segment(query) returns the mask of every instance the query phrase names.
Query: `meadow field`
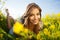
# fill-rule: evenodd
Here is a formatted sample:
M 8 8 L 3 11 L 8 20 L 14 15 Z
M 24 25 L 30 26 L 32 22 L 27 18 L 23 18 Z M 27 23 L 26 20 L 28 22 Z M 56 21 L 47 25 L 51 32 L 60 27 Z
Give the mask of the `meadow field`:
M 13 24 L 14 26 L 19 26 L 20 27 L 20 31 L 22 32 L 18 33 L 17 33 L 16 29 L 18 28 L 15 28 L 15 32 L 19 35 L 21 35 L 19 37 L 15 37 L 15 36 L 10 34 L 9 31 L 9 29 L 7 27 L 7 19 L 6 21 L 7 17 L 4 15 L 3 14 L 0 10 L 0 40 L 9 40 L 7 39 L 12 40 L 60 40 L 60 13 L 53 14 L 49 14 L 42 18 L 43 26 L 43 28 L 37 35 L 32 32 L 31 31 L 27 29 L 22 27 L 23 25 L 18 23 L 18 21 L 15 25 L 14 25 L 12 21 L 11 19 L 11 24 L 13 28 Z M 29 35 L 26 34 L 30 33 L 29 34 Z

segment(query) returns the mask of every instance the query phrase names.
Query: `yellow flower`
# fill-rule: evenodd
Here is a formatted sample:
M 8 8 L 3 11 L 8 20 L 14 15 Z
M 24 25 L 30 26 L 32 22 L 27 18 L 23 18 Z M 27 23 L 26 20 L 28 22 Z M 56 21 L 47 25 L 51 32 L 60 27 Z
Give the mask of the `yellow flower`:
M 1 12 L 0 15 L 1 17 Z
M 16 22 L 13 27 L 13 32 L 17 34 L 18 34 L 22 31 L 24 31 L 23 23 L 22 25 L 20 22 Z
M 32 35 L 30 35 L 29 38 L 30 40 L 32 37 Z
M 55 25 L 51 25 L 49 28 L 49 29 L 54 30 L 55 29 Z
M 0 19 L 2 22 L 3 20 L 4 19 Z
M 44 22 L 44 26 L 45 24 L 47 27 L 48 23 L 49 22 Z
M 0 34 L 0 38 L 4 37 L 3 36 L 3 34 Z
M 16 38 L 16 40 L 19 40 L 19 38 Z
M 46 14 L 46 18 L 49 18 L 50 15 L 48 14 Z
M 60 13 L 58 13 L 57 16 L 60 17 Z
M 50 36 L 50 30 L 49 32 L 47 28 L 46 28 L 42 31 L 44 31 L 44 34 Z
M 24 33 L 28 34 L 28 29 L 26 27 L 24 30 Z
M 2 15 L 2 11 L 0 11 L 0 17 Z
M 40 40 L 41 39 L 40 32 L 37 34 L 37 40 Z
M 60 37 L 60 31 L 58 31 L 54 33 L 55 38 L 56 37 Z

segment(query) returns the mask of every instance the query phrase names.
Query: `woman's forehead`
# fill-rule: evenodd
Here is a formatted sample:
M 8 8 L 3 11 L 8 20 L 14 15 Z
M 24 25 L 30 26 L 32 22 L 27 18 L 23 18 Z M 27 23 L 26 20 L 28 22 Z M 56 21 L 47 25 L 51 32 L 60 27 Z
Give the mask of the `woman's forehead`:
M 35 8 L 31 9 L 29 13 L 39 13 L 39 9 L 38 8 Z

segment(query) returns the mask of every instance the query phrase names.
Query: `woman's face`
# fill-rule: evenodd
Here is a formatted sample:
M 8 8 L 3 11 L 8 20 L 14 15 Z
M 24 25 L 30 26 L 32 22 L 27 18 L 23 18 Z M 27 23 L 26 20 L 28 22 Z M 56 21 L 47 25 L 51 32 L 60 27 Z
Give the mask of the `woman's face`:
M 30 23 L 32 23 L 34 25 L 38 24 L 40 20 L 40 14 L 39 9 L 35 8 L 32 8 L 32 11 L 31 9 L 29 19 Z

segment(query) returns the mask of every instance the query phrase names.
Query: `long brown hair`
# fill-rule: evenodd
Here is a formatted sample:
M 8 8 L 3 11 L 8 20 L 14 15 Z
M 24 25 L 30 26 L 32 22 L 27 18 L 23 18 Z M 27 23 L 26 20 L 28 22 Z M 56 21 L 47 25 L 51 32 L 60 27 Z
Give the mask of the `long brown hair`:
M 23 19 L 23 23 L 25 27 L 29 28 L 29 21 L 28 16 L 29 18 L 29 13 L 30 9 L 35 8 L 39 9 L 40 15 L 40 20 L 39 24 L 37 24 L 34 28 L 32 27 L 33 28 L 33 32 L 37 34 L 39 31 L 41 27 L 42 29 L 41 24 L 42 26 L 41 19 L 41 11 L 42 11 L 40 7 L 35 3 L 30 3 L 27 7 L 26 12 L 24 14 L 21 19 Z M 31 24 L 31 26 L 32 26 L 32 25 Z

